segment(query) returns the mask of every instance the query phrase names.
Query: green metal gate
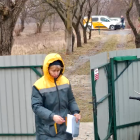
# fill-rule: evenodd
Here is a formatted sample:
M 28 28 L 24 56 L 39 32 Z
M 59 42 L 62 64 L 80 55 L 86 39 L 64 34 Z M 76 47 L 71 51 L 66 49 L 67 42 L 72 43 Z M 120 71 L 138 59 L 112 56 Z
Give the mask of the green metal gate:
M 138 136 L 140 131 L 140 111 L 138 102 L 129 100 L 129 96 L 139 96 L 134 93 L 134 90 L 140 90 L 139 86 L 136 86 L 140 83 L 138 82 L 130 82 L 140 79 L 140 73 L 139 75 L 140 65 L 140 59 L 135 56 L 118 56 L 110 58 L 108 64 L 107 61 L 107 55 L 108 54 L 104 53 L 99 55 L 91 57 L 90 61 L 91 61 L 91 70 L 92 92 L 93 113 L 94 121 L 94 136 L 95 140 L 106 140 L 110 139 L 117 140 L 138 140 Z M 98 67 L 99 75 L 99 79 L 95 81 L 95 72 L 94 72 Z M 94 65 L 93 63 L 100 63 Z M 135 83 L 134 85 L 132 84 Z

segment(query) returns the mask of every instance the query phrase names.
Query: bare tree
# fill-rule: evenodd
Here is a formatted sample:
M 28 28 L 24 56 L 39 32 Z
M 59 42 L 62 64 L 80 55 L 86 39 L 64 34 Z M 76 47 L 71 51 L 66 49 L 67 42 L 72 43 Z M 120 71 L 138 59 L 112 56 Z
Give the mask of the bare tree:
M 107 9 L 108 3 L 109 5 L 109 0 L 98 0 L 96 6 L 96 15 L 99 15 L 103 13 L 103 10 Z M 112 2 L 114 2 L 113 0 Z M 113 5 L 113 7 L 114 7 L 114 6 Z
M 22 33 L 25 27 L 25 20 L 27 16 L 28 12 L 28 7 L 25 5 L 22 10 L 21 15 L 20 13 L 21 26 L 20 30 Z
M 24 5 L 27 0 L 14 0 L 16 1 L 8 0 L 0 0 L 0 55 L 10 55 L 11 53 L 11 51 L 13 43 L 13 31 L 17 20 L 21 11 L 22 11 L 22 7 L 24 7 Z
M 67 41 L 66 54 L 71 54 L 73 50 L 75 37 L 74 38 L 74 34 L 72 30 L 72 20 L 74 8 L 76 8 L 77 4 L 77 0 L 76 2 L 71 0 L 52 0 L 54 1 L 50 0 L 42 0 L 42 1 L 47 3 L 48 4 L 54 9 L 55 9 L 58 14 L 63 22 L 65 26 L 67 32 L 66 39 L 67 37 Z M 72 46 L 71 44 L 70 42 L 72 42 Z
M 101 14 L 107 15 L 111 17 L 115 16 L 116 17 L 120 17 L 121 15 L 125 15 L 126 10 L 124 2 L 126 0 L 101 0 L 99 5 L 100 9 L 99 7 L 100 10 L 98 11 L 100 15 Z
M 84 4 L 86 3 L 86 0 L 79 0 L 81 1 L 77 1 L 77 5 L 73 13 L 73 20 L 72 24 L 76 34 L 77 38 L 77 47 L 81 47 L 82 45 L 81 38 L 81 34 L 79 28 L 80 22 L 82 18 L 83 14 L 82 16 Z
M 91 30 L 89 26 L 88 25 L 89 21 L 91 17 L 91 15 L 93 8 L 97 2 L 99 0 L 87 0 L 86 3 L 86 5 L 83 10 L 83 16 L 81 17 L 83 17 L 80 22 L 80 24 L 83 30 L 83 37 L 84 43 L 87 43 L 87 35 L 86 31 L 87 33 L 87 28 L 89 28 L 90 33 L 89 31 L 90 35 L 89 36 L 91 39 Z M 85 20 L 84 17 L 87 16 L 87 20 L 84 22 L 86 22 L 86 25 L 83 24 L 84 19 Z
M 66 34 L 67 32 L 66 36 L 67 46 L 66 50 L 66 54 L 70 55 L 70 53 L 71 55 L 73 51 L 72 36 L 72 19 L 71 4 L 71 0 L 66 0 L 66 10 L 67 8 L 66 17 L 67 15 L 66 28 L 67 29 L 66 32 L 67 30 Z
M 68 9 L 67 6 L 68 8 L 66 1 L 70 1 L 68 0 L 42 0 L 42 1 L 47 3 L 53 8 L 56 10 L 63 22 L 67 30 L 69 28 L 67 28 L 70 23 L 68 23 L 68 16 L 69 16 L 67 12 L 68 12 L 70 7 L 71 11 L 72 17 L 72 25 L 75 31 L 77 38 L 77 47 L 81 47 L 82 45 L 81 40 L 81 36 L 79 28 L 79 25 L 81 25 L 83 29 L 84 43 L 87 43 L 87 38 L 86 33 L 88 25 L 88 22 L 86 28 L 83 24 L 83 17 L 84 13 L 88 14 L 88 20 L 89 20 L 91 15 L 92 9 L 95 4 L 98 0 L 70 0 L 71 2 L 70 6 L 69 7 Z M 71 50 L 73 50 L 73 44 Z M 84 5 L 87 3 L 87 6 Z M 74 35 L 73 33 L 73 37 L 74 39 Z M 69 47 L 68 45 L 67 48 Z
M 59 14 L 55 13 L 51 15 L 47 18 L 47 20 L 49 23 L 50 32 L 51 31 L 55 31 L 56 19 L 58 15 Z
M 132 10 L 134 2 L 135 2 L 136 7 L 138 15 L 139 15 L 139 20 L 140 18 L 140 5 L 139 0 L 132 0 L 129 2 L 129 6 L 127 10 L 126 15 L 128 22 L 134 34 L 135 38 L 135 42 L 136 48 L 140 48 L 140 33 L 139 33 L 131 20 L 130 15 L 130 11 Z
M 30 11 L 29 9 L 28 17 L 35 19 L 37 27 L 35 34 L 36 33 L 41 33 L 42 31 L 43 24 L 45 23 L 46 18 L 50 17 L 51 16 L 56 13 L 56 11 L 50 7 L 47 3 L 42 3 L 42 0 L 30 0 L 29 7 Z

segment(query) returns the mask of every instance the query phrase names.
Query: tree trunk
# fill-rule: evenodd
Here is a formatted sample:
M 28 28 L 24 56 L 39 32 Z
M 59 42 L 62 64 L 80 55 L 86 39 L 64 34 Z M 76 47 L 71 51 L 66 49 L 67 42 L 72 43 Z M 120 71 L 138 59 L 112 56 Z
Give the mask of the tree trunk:
M 81 34 L 79 28 L 79 26 L 75 26 L 77 25 L 73 23 L 73 27 L 75 31 L 77 39 L 77 47 L 82 47 Z
M 20 30 L 22 33 L 25 27 L 24 24 L 25 22 L 23 18 L 21 18 L 21 28 Z
M 89 41 L 91 38 L 91 29 L 89 29 Z
M 131 9 L 132 11 L 133 3 L 135 1 L 131 0 L 129 4 L 129 6 L 126 12 L 126 14 L 127 20 L 134 34 L 135 38 L 135 42 L 136 48 L 140 48 L 140 35 L 137 31 L 136 28 L 130 18 L 130 14 L 129 16 Z
M 67 34 L 66 37 L 67 37 L 66 41 L 67 41 L 66 54 L 68 55 L 72 54 L 72 46 L 73 48 L 72 41 L 72 31 L 71 30 L 67 30 Z
M 43 32 L 42 31 L 42 29 L 43 23 L 40 23 L 39 29 L 39 33 Z
M 86 28 L 83 28 L 83 35 L 84 43 L 87 44 L 87 39 Z
M 24 3 L 28 0 L 21 0 L 15 1 L 15 5 L 13 2 L 12 4 L 10 0 L 1 0 L 2 5 L 3 4 L 7 4 L 5 5 L 0 7 L 0 12 L 1 10 L 0 17 L 0 55 L 11 55 L 12 46 L 13 44 L 13 30 L 14 30 L 17 19 L 18 18 L 23 6 L 26 4 Z
M 99 0 L 98 0 L 96 6 L 96 15 L 98 15 L 99 11 Z
M 11 55 L 11 53 L 13 42 L 13 32 L 15 25 L 15 24 L 12 19 L 12 18 L 9 17 L 8 19 L 2 22 L 1 21 L 0 28 L 0 55 Z
M 77 40 L 77 47 L 82 47 L 81 38 L 81 34 L 79 28 L 79 27 L 74 31 L 76 32 Z
M 68 8 L 67 13 L 67 25 L 66 23 L 67 27 L 66 25 L 67 29 L 67 43 L 66 54 L 68 55 L 72 54 L 72 49 L 73 51 L 72 46 L 73 48 L 72 43 L 72 15 L 70 7 L 71 3 L 71 0 L 67 0 L 67 10 Z
M 74 50 L 75 36 L 73 32 L 72 31 L 72 53 Z
M 140 48 L 140 35 L 136 35 L 138 36 L 135 36 L 135 42 L 136 48 Z
M 43 22 L 42 24 L 42 22 L 38 23 L 40 22 L 37 23 L 37 28 L 36 33 L 41 33 L 42 31 Z
M 56 17 L 54 13 L 53 18 L 53 31 L 55 31 L 56 21 Z
M 65 27 L 65 43 L 67 40 L 67 29 Z
M 50 16 L 49 19 L 49 28 L 51 32 L 52 30 L 52 16 Z
M 27 15 L 27 13 L 25 9 L 25 5 L 22 9 L 21 16 L 20 15 L 21 24 L 21 28 L 20 30 L 22 33 L 25 27 L 24 24 L 25 24 L 25 20 Z

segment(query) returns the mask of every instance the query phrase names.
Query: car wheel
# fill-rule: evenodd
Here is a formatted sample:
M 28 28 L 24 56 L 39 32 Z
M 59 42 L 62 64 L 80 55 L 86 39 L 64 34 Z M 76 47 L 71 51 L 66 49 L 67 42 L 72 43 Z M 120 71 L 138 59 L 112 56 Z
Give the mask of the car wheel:
M 110 28 L 111 30 L 115 30 L 115 26 L 113 25 L 111 25 Z

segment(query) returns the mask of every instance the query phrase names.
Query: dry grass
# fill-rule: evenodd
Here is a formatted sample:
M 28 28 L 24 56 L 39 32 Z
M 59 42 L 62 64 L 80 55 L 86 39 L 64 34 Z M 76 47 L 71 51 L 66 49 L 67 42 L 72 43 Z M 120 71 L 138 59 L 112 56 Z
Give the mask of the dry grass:
M 104 46 L 100 52 L 99 50 L 99 53 L 112 51 L 117 49 L 118 37 L 118 35 L 112 35 L 107 41 L 104 45 Z
M 89 122 L 93 121 L 93 105 L 89 102 L 92 102 L 92 98 L 90 97 L 92 97 L 91 88 L 89 88 L 82 86 L 84 87 L 76 86 L 74 88 L 73 86 L 74 93 L 76 100 L 77 103 L 80 109 L 82 117 L 81 121 L 84 122 Z
M 81 117 L 81 122 L 92 122 L 93 120 L 93 105 L 88 102 L 92 102 L 91 101 L 90 99 L 85 101 L 86 100 L 84 100 L 77 98 L 76 97 L 76 101 L 79 106 L 81 113 L 80 111 Z
M 82 47 L 81 47 L 76 48 L 75 46 L 74 53 L 73 54 L 69 56 L 70 55 L 65 55 L 65 51 L 62 55 L 62 56 L 66 61 L 65 60 L 66 66 L 72 66 L 75 59 L 78 59 L 79 56 L 88 54 L 89 52 L 94 51 L 96 50 L 102 36 L 97 36 L 99 35 L 95 36 L 95 34 L 90 41 L 89 39 L 87 44 L 83 44 Z M 94 33 L 95 32 L 91 33 L 94 34 Z
M 66 43 L 65 42 L 65 34 L 64 30 L 60 30 L 53 32 L 49 32 L 45 30 L 40 34 L 34 34 L 33 32 L 34 28 L 29 26 L 30 27 L 25 27 L 30 29 L 30 31 L 26 29 L 19 37 L 15 37 L 15 40 L 14 45 L 12 49 L 12 55 L 17 55 L 36 54 L 46 54 L 50 53 L 55 52 L 60 54 L 64 60 L 66 67 L 68 66 L 72 66 L 75 59 L 76 59 L 81 55 L 87 54 L 89 52 L 95 50 L 99 43 L 101 38 L 104 36 L 103 34 L 99 35 L 98 31 L 93 31 L 92 34 L 92 39 L 90 40 L 88 40 L 88 44 L 83 44 L 82 47 L 77 48 L 75 42 L 74 53 L 71 55 L 70 56 L 65 54 Z
M 87 62 L 75 71 L 74 74 L 81 75 L 89 75 L 90 73 L 90 61 Z
M 96 54 L 100 54 L 99 53 L 112 51 L 118 49 L 116 47 L 118 40 L 118 36 L 116 35 L 114 35 L 110 37 L 105 43 L 106 44 L 101 44 L 103 45 L 101 50 L 98 50 Z M 89 75 L 90 73 L 90 62 L 89 61 L 87 62 L 82 66 L 78 69 L 76 70 L 74 74 L 81 75 Z
M 126 49 L 135 49 L 136 48 L 134 40 L 134 38 L 133 34 L 129 34 L 129 36 L 128 34 L 126 39 L 127 39 Z
M 12 55 L 17 55 L 34 54 L 38 54 L 45 53 L 47 54 L 51 52 L 63 50 L 65 47 L 65 42 L 63 38 L 64 36 L 64 34 L 62 30 L 56 32 L 50 33 L 49 32 L 46 34 L 44 33 L 40 34 L 24 35 L 24 34 L 18 37 L 15 37 L 15 41 L 12 51 Z M 53 35 L 54 33 L 54 37 Z

